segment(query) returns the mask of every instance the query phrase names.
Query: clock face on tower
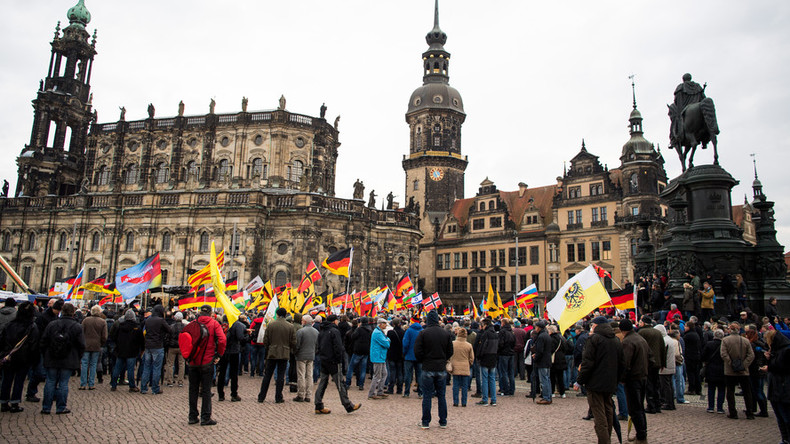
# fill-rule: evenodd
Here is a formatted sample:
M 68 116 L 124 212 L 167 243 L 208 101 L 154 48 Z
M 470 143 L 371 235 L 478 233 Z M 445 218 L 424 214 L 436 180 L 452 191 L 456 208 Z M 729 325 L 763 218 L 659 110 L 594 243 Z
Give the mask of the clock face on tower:
M 442 180 L 444 176 L 444 172 L 441 168 L 435 167 L 434 167 L 430 169 L 429 174 L 431 179 L 435 181 L 440 181 Z

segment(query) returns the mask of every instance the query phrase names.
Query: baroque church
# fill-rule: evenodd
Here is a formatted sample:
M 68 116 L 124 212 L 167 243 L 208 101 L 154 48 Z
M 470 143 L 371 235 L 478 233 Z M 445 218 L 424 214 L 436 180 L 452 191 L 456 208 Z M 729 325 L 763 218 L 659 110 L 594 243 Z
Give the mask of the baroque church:
M 96 33 L 91 37 L 86 28 L 92 17 L 81 0 L 66 13 L 70 24 L 63 30 L 56 26 L 48 71 L 33 101 L 34 119 L 31 138 L 18 157 L 18 184 L 14 197 L 0 200 L 0 252 L 31 288 L 44 293 L 52 284 L 78 272 L 85 263 L 85 278 L 91 280 L 105 273 L 109 276 L 159 252 L 164 284 L 183 286 L 190 274 L 208 263 L 211 239 L 227 252 L 224 271 L 229 278 L 237 277 L 242 285 L 258 275 L 277 286 L 298 280 L 311 259 L 318 262 L 339 249 L 355 247 L 350 288 L 364 289 L 395 280 L 402 274 L 417 269 L 420 234 L 417 215 L 403 210 L 378 210 L 358 199 L 335 198 L 335 172 L 341 146 L 337 122 L 328 123 L 323 105 L 318 117 L 288 111 L 284 96 L 275 110 L 248 110 L 245 97 L 237 113 L 215 114 L 213 100 L 207 105 L 207 114 L 185 115 L 182 102 L 175 117 L 158 117 L 152 104 L 145 120 L 127 120 L 123 108 L 117 121 L 99 123 L 92 108 L 91 73 L 96 53 Z M 316 288 L 337 292 L 346 288 L 345 278 L 328 275 Z

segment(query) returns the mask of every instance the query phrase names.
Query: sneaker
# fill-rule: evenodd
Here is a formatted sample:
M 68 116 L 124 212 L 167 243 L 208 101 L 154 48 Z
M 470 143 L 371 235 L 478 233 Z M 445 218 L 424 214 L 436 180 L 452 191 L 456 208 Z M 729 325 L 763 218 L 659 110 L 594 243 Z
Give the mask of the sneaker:
M 177 385 L 179 386 L 177 387 L 182 387 L 184 386 L 183 382 L 179 382 Z
M 294 403 L 295 402 L 304 402 L 304 398 L 300 396 L 297 396 L 293 398 Z
M 188 424 L 191 425 L 196 424 L 200 421 L 196 418 L 189 418 L 188 420 Z
M 217 424 L 217 421 L 212 419 L 208 419 L 210 420 L 202 421 L 201 420 L 200 425 L 203 426 L 212 426 Z
M 479 401 L 474 404 L 479 405 L 483 406 L 488 405 L 488 402 L 484 401 L 480 400 L 482 401 Z
M 231 398 L 231 402 L 240 402 L 241 400 L 242 399 L 238 396 L 232 396 Z
M 409 398 L 410 396 L 410 394 L 408 393 L 406 393 L 401 396 L 404 398 Z
M 418 426 L 425 430 L 429 429 L 429 424 L 426 424 L 421 422 L 421 423 L 417 424 L 420 425 Z
M 566 394 L 562 394 L 560 397 L 563 399 L 566 399 Z
M 684 401 L 678 401 L 678 403 L 683 404 L 691 404 L 691 402 L 687 400 L 682 400 Z
M 492 407 L 497 406 L 497 403 L 496 402 L 492 402 L 488 405 Z
M 323 408 L 321 409 L 315 409 L 315 414 L 330 414 L 331 412 L 331 410 L 327 408 Z
M 305 403 L 310 403 L 311 401 L 312 400 L 308 397 L 305 397 L 304 400 Z
M 30 396 L 26 396 L 25 400 L 28 402 L 30 402 L 37 403 L 41 401 L 41 399 L 34 395 Z
M 352 413 L 352 412 L 357 410 L 361 407 L 361 403 L 358 403 L 354 405 L 349 409 L 347 409 L 347 413 Z
M 364 391 L 364 386 L 359 386 L 358 389 L 360 391 Z
M 447 428 L 447 424 L 445 422 L 444 424 L 440 423 L 439 422 L 439 427 L 443 429 L 446 429 Z
M 722 410 L 717 410 L 717 412 L 715 413 L 720 414 L 725 414 L 726 412 Z
M 713 409 L 707 409 L 707 411 L 706 409 L 707 413 L 715 413 L 715 410 Z

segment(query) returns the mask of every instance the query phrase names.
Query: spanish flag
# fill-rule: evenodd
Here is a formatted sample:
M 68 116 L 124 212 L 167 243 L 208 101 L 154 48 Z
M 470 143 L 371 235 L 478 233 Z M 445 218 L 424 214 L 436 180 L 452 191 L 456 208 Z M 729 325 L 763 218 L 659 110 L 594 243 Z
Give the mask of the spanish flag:
M 597 308 L 611 300 L 600 280 L 599 276 L 592 266 L 588 266 L 581 272 L 569 279 L 559 290 L 553 299 L 546 304 L 546 310 L 551 317 L 557 321 L 562 332 Z
M 331 273 L 340 276 L 349 277 L 349 270 L 351 267 L 353 256 L 353 248 L 341 250 L 332 254 L 323 261 L 322 266 L 327 269 Z

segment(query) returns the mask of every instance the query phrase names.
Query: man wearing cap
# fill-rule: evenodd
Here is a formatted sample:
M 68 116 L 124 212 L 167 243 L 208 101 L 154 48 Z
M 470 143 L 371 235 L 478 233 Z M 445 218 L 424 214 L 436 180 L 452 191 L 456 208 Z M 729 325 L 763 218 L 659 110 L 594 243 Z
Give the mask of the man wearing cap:
M 427 316 L 425 329 L 419 333 L 415 341 L 414 352 L 417 361 L 422 363 L 422 369 L 420 381 L 420 386 L 423 394 L 421 428 L 428 429 L 431 419 L 431 410 L 432 398 L 436 396 L 438 403 L 439 426 L 444 429 L 447 425 L 447 408 L 445 395 L 447 382 L 446 362 L 453 354 L 452 338 L 450 333 L 439 325 L 439 315 L 435 310 L 431 310 Z
M 622 381 L 625 387 L 626 403 L 628 407 L 628 411 L 636 431 L 636 444 L 647 443 L 647 428 L 644 407 L 645 395 L 650 349 L 644 338 L 634 332 L 630 320 L 624 319 L 619 322 L 619 331 L 617 335 L 622 343 L 625 366 Z
M 646 413 L 653 414 L 661 412 L 661 405 L 659 393 L 659 371 L 666 366 L 667 353 L 662 334 L 653 327 L 653 321 L 650 316 L 644 315 L 640 320 L 638 334 L 645 339 L 651 351 L 649 359 L 648 373 L 646 391 L 646 398 L 647 404 Z
M 275 398 L 275 403 L 284 403 L 283 391 L 286 368 L 291 352 L 296 346 L 296 340 L 295 331 L 292 325 L 286 320 L 287 312 L 285 308 L 281 307 L 276 310 L 277 318 L 269 323 L 264 333 L 263 344 L 266 351 L 265 371 L 258 397 L 258 403 L 264 403 L 275 368 L 277 369 L 276 389 Z
M 617 387 L 618 381 L 622 379 L 623 371 L 625 367 L 624 361 L 623 348 L 620 342 L 615 336 L 611 326 L 605 317 L 599 316 L 592 320 L 591 334 L 585 346 L 576 383 L 585 385 L 588 393 L 587 400 L 594 419 L 594 426 L 599 444 L 610 444 L 614 419 L 614 407 L 611 398 Z
M 296 402 L 310 402 L 310 398 L 313 388 L 313 366 L 315 358 L 316 344 L 319 335 L 319 331 L 312 327 L 313 323 L 312 317 L 308 315 L 303 315 L 301 321 L 303 328 L 299 329 L 296 334 L 296 348 L 294 352 L 297 370 L 297 395 L 293 400 Z
M 370 349 L 370 361 L 373 365 L 373 374 L 371 386 L 367 398 L 376 400 L 386 398 L 387 394 L 384 393 L 387 374 L 387 368 L 386 363 L 387 351 L 390 346 L 390 340 L 384 332 L 387 326 L 387 319 L 377 318 L 377 326 L 374 330 L 371 336 Z
M 539 378 L 541 395 L 541 399 L 536 404 L 547 405 L 552 403 L 552 394 L 550 378 L 550 371 L 552 364 L 552 341 L 546 329 L 547 325 L 546 321 L 540 320 L 535 325 L 535 329 L 537 333 L 535 340 L 532 359 L 533 365 L 537 370 L 537 374 Z
M 331 313 L 321 325 L 321 330 L 317 339 L 317 353 L 320 358 L 320 378 L 315 395 L 315 414 L 328 414 L 332 411 L 323 405 L 323 398 L 330 377 L 337 388 L 341 402 L 348 413 L 358 410 L 362 404 L 352 404 L 348 397 L 345 384 L 340 379 L 344 356 L 344 349 L 338 325 L 338 317 Z

